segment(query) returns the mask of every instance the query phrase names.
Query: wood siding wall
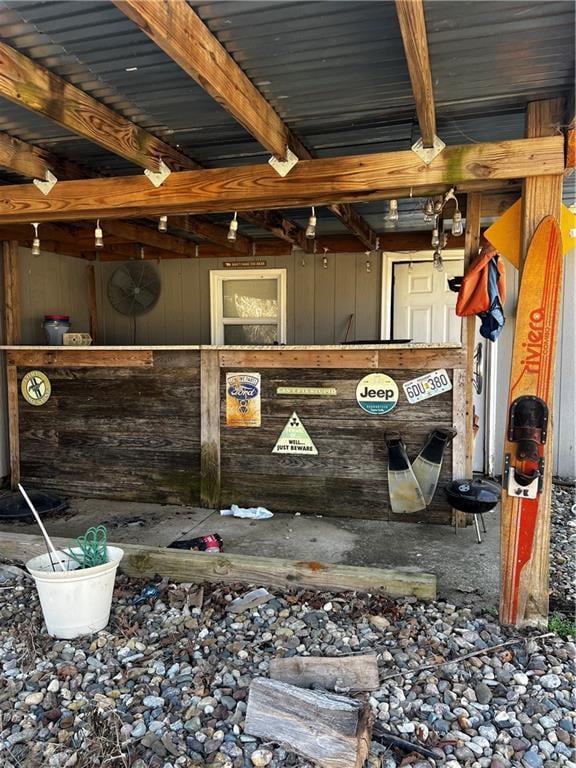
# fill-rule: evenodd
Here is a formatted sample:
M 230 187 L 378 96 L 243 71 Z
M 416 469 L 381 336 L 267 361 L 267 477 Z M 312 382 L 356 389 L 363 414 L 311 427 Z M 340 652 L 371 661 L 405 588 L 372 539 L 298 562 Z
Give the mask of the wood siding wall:
M 61 314 L 70 316 L 73 331 L 89 332 L 87 262 L 81 259 L 45 252 L 39 257 L 33 257 L 29 248 L 19 248 L 22 328 L 22 344 L 45 344 L 45 338 L 42 323 L 45 314 Z
M 366 254 L 327 254 L 327 268 L 323 268 L 322 255 L 296 254 L 284 257 L 264 257 L 268 268 L 283 268 L 287 270 L 287 344 L 330 344 L 343 342 L 350 315 L 354 314 L 348 339 L 379 339 L 380 329 L 381 258 L 371 257 L 371 273 L 366 272 Z M 202 259 L 165 260 L 155 266 L 161 276 L 162 290 L 158 304 L 148 313 L 136 319 L 135 325 L 111 307 L 106 295 L 108 281 L 118 263 L 98 263 L 98 304 L 103 343 L 151 345 L 176 344 L 210 344 L 210 294 L 209 275 L 211 270 L 223 269 L 223 259 Z
M 20 433 L 21 475 L 26 485 L 57 491 L 66 496 L 82 496 L 199 505 L 200 435 L 199 353 L 189 352 L 185 358 L 167 353 L 155 353 L 155 368 L 46 368 L 52 384 L 52 396 L 44 406 L 35 408 L 20 398 Z M 18 368 L 19 383 L 27 369 Z
M 318 370 L 292 369 L 256 369 L 262 374 L 262 428 L 227 428 L 225 409 L 225 371 L 221 371 L 221 426 L 222 504 L 260 505 L 279 511 L 319 514 L 329 517 L 341 516 L 449 523 L 451 516 L 442 488 L 452 478 L 452 449 L 446 451 L 439 488 L 429 510 L 412 515 L 395 515 L 390 512 L 387 476 L 387 451 L 383 435 L 386 430 L 401 432 L 410 457 L 415 458 L 433 426 L 452 427 L 452 391 L 417 405 L 409 405 L 403 395 L 397 407 L 387 415 L 378 416 L 365 413 L 356 402 L 356 387 L 360 379 L 374 370 L 355 370 L 343 369 Z M 319 452 L 317 456 L 272 454 L 277 439 L 295 410 Z M 328 386 L 337 388 L 337 396 L 288 396 L 275 394 L 278 387 Z M 393 377 L 402 393 L 402 383 L 422 374 L 422 370 L 386 370 Z
M 280 350 L 271 350 L 272 362 L 239 368 L 257 370 L 262 376 L 262 425 L 259 429 L 226 427 L 224 382 L 226 370 L 230 355 L 249 356 L 251 352 L 175 351 L 140 352 L 149 359 L 140 367 L 127 359 L 123 366 L 84 367 L 86 362 L 61 368 L 61 362 L 47 358 L 45 367 L 52 384 L 52 397 L 39 409 L 20 399 L 20 475 L 27 486 L 54 490 L 65 496 L 80 496 L 199 505 L 201 485 L 201 414 L 208 416 L 207 406 L 201 403 L 200 354 L 216 354 L 215 382 L 220 384 L 220 429 L 215 434 L 221 449 L 221 504 L 264 505 L 275 511 L 449 523 L 452 515 L 441 490 L 452 474 L 452 450 L 447 451 L 439 489 L 429 510 L 413 515 L 392 516 L 389 509 L 385 429 L 402 433 L 411 457 L 416 457 L 429 431 L 436 426 L 450 427 L 454 422 L 453 391 L 412 407 L 402 395 L 398 406 L 384 417 L 367 414 L 356 404 L 355 391 L 359 379 L 378 368 L 392 375 L 399 386 L 437 364 L 434 350 L 383 352 L 360 351 L 287 353 L 289 362 L 278 368 Z M 272 455 L 274 445 L 293 411 L 297 412 L 318 449 L 319 456 Z M 277 386 L 332 386 L 338 391 L 334 397 L 277 395 Z M 9 359 L 18 366 L 18 382 L 33 363 L 29 352 L 14 352 Z M 416 369 L 401 368 L 405 355 L 422 361 Z M 443 354 L 446 362 L 460 360 L 457 349 Z M 396 363 L 383 363 L 388 354 Z M 363 367 L 368 356 L 373 364 Z

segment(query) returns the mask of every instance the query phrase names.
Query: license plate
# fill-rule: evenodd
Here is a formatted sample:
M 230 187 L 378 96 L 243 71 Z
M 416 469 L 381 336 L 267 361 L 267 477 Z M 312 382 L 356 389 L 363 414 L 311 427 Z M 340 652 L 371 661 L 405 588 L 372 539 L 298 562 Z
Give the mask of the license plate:
M 403 384 L 403 388 L 409 403 L 413 404 L 446 392 L 452 390 L 452 384 L 449 375 L 445 369 L 438 369 Z

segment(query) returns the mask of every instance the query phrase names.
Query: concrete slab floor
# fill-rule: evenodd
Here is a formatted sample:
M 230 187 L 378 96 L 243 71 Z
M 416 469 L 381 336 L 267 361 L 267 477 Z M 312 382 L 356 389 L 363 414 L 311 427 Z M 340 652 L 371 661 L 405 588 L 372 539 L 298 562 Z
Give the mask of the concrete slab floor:
M 223 536 L 225 552 L 300 560 L 309 559 L 350 565 L 386 567 L 417 567 L 437 575 L 439 596 L 455 603 L 497 607 L 499 591 L 499 520 L 496 512 L 485 515 L 487 529 L 482 544 L 477 544 L 474 526 L 456 531 L 447 526 L 311 516 L 276 513 L 272 519 L 258 521 L 221 517 L 218 511 L 187 507 L 94 499 L 70 499 L 68 512 L 44 519 L 50 535 L 73 537 L 81 535 L 91 525 L 103 523 L 108 527 L 110 541 L 165 546 L 177 539 L 185 539 L 216 532 Z M 38 534 L 35 524 L 2 522 L 1 530 L 31 534 Z

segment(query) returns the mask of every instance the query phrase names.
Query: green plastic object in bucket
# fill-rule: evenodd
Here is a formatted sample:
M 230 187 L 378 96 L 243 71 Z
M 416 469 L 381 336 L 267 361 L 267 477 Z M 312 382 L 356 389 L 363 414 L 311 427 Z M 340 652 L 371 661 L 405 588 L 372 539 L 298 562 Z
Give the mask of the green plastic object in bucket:
M 107 546 L 107 562 L 95 567 L 79 569 L 78 564 L 66 551 L 56 551 L 58 556 L 68 570 L 62 571 L 58 568 L 54 569 L 54 555 L 49 553 L 38 556 L 28 561 L 25 565 L 35 581 L 47 630 L 50 635 L 60 639 L 71 639 L 96 632 L 104 628 L 109 620 L 116 571 L 124 553 L 119 547 Z M 73 552 L 77 557 L 82 555 L 81 549 L 73 548 Z

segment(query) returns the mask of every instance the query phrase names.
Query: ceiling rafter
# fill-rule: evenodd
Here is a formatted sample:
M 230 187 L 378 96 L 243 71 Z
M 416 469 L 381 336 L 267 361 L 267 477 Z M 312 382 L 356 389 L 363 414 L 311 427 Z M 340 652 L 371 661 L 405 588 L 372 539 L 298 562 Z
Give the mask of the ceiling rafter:
M 109 218 L 186 213 L 205 213 L 260 208 L 293 207 L 406 197 L 411 190 L 414 196 L 427 196 L 446 191 L 449 186 L 456 185 L 459 193 L 470 191 L 506 190 L 520 179 L 533 176 L 562 174 L 564 170 L 564 136 L 559 136 L 447 147 L 429 166 L 424 166 L 413 151 L 381 153 L 300 162 L 286 178 L 279 178 L 269 166 L 260 165 L 173 173 L 159 189 L 153 189 L 143 176 L 122 177 L 60 182 L 46 198 L 32 185 L 9 186 L 10 194 L 0 198 L 0 223 L 39 221 L 67 221 L 98 217 Z M 397 187 L 398 179 L 402 180 L 403 187 Z
M 4 43 L 0 41 L 0 96 L 5 98 L 35 113 L 52 120 L 66 129 L 91 141 L 141 167 L 156 172 L 162 159 L 172 171 L 200 169 L 201 165 L 173 147 L 108 107 L 80 89 Z M 25 167 L 24 159 L 29 169 L 40 170 L 49 153 L 42 149 L 26 150 L 26 143 L 16 139 L 13 144 L 4 142 L 4 151 L 0 148 L 0 156 L 17 159 L 21 168 Z M 53 173 L 60 178 L 70 178 L 63 165 L 55 160 L 51 161 Z M 235 251 L 240 249 L 228 242 L 227 249 Z M 89 176 L 89 172 L 83 171 L 80 178 Z
M 185 0 L 171 0 L 167 2 L 143 2 L 139 0 L 113 0 L 114 4 L 144 32 L 157 45 L 245 128 L 263 146 L 279 159 L 285 159 L 287 147 L 301 160 L 310 160 L 314 156 L 285 123 L 228 52 Z M 327 206 L 334 215 L 370 249 L 376 247 L 377 235 L 362 217 L 347 204 Z
M 414 98 L 416 105 L 417 116 L 424 148 L 429 148 L 433 146 L 436 133 L 436 119 L 433 86 L 430 63 L 423 0 L 396 0 L 396 9 Z
M 60 179 L 67 180 L 87 178 L 97 178 L 98 175 L 73 162 L 63 159 L 49 151 L 0 132 L 0 167 L 12 171 L 29 178 L 44 178 L 49 170 Z M 120 239 L 148 245 L 189 256 L 194 249 L 195 244 L 184 238 L 159 232 L 149 227 L 140 224 L 116 220 L 103 223 L 103 229 L 111 234 L 116 234 Z M 220 245 L 228 251 L 246 255 L 252 253 L 253 241 L 249 238 L 239 234 L 235 243 L 227 240 L 228 230 L 211 222 L 201 221 L 194 225 L 193 217 L 189 217 L 189 231 L 200 239 Z M 85 230 L 80 230 L 69 239 L 61 240 L 65 242 L 88 238 Z M 56 240 L 56 233 L 50 238 Z

